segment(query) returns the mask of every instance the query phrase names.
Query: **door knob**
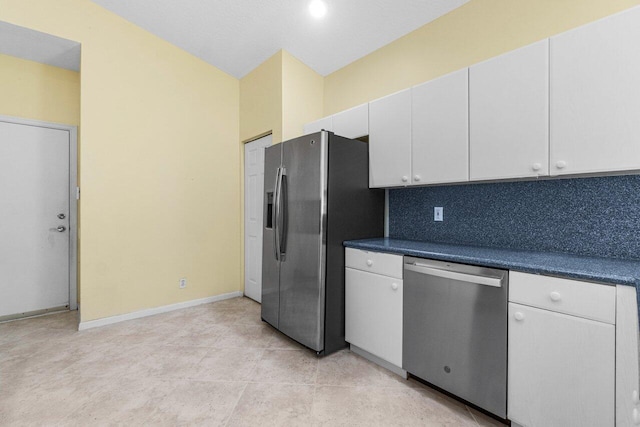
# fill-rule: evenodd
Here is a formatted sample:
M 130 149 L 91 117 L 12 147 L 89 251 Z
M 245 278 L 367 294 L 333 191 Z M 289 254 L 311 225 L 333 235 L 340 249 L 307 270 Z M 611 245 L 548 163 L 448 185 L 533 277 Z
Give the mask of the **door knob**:
M 60 219 L 65 219 L 66 217 L 67 216 L 63 213 L 61 213 L 56 216 Z
M 62 226 L 58 226 L 57 229 L 58 232 L 64 232 L 66 229 L 66 227 Z

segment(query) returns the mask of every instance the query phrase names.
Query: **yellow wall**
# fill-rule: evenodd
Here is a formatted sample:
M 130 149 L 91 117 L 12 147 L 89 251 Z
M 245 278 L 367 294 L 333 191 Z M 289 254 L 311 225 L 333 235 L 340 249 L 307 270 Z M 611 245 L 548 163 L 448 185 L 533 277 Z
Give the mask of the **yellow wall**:
M 244 151 L 243 143 L 253 140 L 266 134 L 272 133 L 272 145 L 302 135 L 303 125 L 322 116 L 323 77 L 317 73 L 286 51 L 280 50 L 240 80 L 240 151 L 240 156 L 243 157 Z M 243 233 L 240 254 L 242 262 L 242 275 L 244 284 L 244 235 Z M 242 176 L 240 190 L 244 202 L 244 181 Z M 241 214 L 244 215 L 244 206 Z
M 282 142 L 282 51 L 279 51 L 240 80 L 240 140 L 244 142 L 271 132 L 274 143 Z
M 286 51 L 280 50 L 240 80 L 240 141 L 245 142 L 268 133 L 272 133 L 273 143 L 278 143 L 301 135 L 303 125 L 322 116 L 323 77 Z
M 282 51 L 282 116 L 283 120 L 282 127 L 283 141 L 302 135 L 304 124 L 322 117 L 323 99 L 323 77 L 286 51 Z
M 72 71 L 6 55 L 0 54 L 0 115 L 5 115 L 65 124 L 78 126 L 80 122 L 80 77 L 78 72 Z
M 90 320 L 178 302 L 241 290 L 240 246 L 241 238 L 240 159 L 238 147 L 239 119 L 239 81 L 234 78 L 105 10 L 89 0 L 0 0 L 0 20 L 81 42 L 81 125 L 82 238 L 81 253 L 82 321 Z M 187 289 L 180 290 L 177 283 L 182 276 L 188 279 Z
M 592 21 L 638 4 L 640 0 L 471 0 L 469 3 L 331 74 L 325 78 L 324 106 L 323 115 L 329 115 L 431 79 Z

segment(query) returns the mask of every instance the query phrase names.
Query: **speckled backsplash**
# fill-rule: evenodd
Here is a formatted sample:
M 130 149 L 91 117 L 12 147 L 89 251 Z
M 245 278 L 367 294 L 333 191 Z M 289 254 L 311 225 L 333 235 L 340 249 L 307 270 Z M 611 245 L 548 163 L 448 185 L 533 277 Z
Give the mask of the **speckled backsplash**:
M 401 239 L 543 251 L 563 252 L 589 256 L 640 259 L 640 175 L 622 176 L 458 185 L 389 190 L 389 237 Z M 433 222 L 434 206 L 444 206 L 444 222 Z

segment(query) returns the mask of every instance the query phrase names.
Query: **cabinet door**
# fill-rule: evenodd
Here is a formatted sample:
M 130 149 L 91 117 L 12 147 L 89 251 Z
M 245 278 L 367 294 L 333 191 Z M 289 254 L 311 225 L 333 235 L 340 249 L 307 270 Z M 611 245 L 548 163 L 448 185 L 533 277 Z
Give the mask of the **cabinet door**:
M 405 186 L 409 184 L 411 173 L 411 88 L 368 103 L 369 105 L 369 149 L 370 187 L 382 187 Z
M 425 184 L 469 181 L 468 165 L 468 70 L 464 69 L 412 88 L 412 184 Z
M 350 343 L 363 349 L 399 367 L 402 365 L 402 319 L 403 285 L 402 280 L 352 269 L 345 268 L 345 340 Z
M 552 38 L 550 42 L 551 114 L 550 166 L 552 175 L 640 169 L 640 6 L 630 10 L 562 34 Z
M 335 134 L 349 138 L 357 138 L 365 136 L 369 134 L 369 115 L 368 104 L 362 104 L 362 105 L 337 113 L 332 116 L 333 122 L 333 131 Z
M 640 376 L 638 345 L 639 330 L 637 297 L 635 288 L 630 286 L 617 285 L 616 344 L 616 426 L 620 427 L 640 424 L 639 380 Z
M 469 68 L 470 138 L 470 180 L 481 180 L 540 176 L 548 174 L 549 119 L 548 39 L 494 58 Z
M 512 303 L 509 303 L 508 382 L 508 418 L 523 426 L 594 427 L 614 425 L 615 393 L 615 327 L 612 325 Z
M 321 131 L 322 130 L 333 131 L 333 121 L 332 116 L 328 116 L 313 122 L 305 124 L 303 128 L 304 134 L 305 135 Z

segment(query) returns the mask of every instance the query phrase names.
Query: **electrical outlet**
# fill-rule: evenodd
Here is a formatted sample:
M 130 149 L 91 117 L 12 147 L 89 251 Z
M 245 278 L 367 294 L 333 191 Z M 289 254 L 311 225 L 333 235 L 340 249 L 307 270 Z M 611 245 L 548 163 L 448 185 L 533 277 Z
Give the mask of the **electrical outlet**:
M 434 221 L 438 222 L 442 222 L 443 220 L 443 207 L 434 207 Z
M 185 278 L 183 278 L 179 280 L 179 288 L 183 289 L 186 288 L 187 284 L 187 279 Z

